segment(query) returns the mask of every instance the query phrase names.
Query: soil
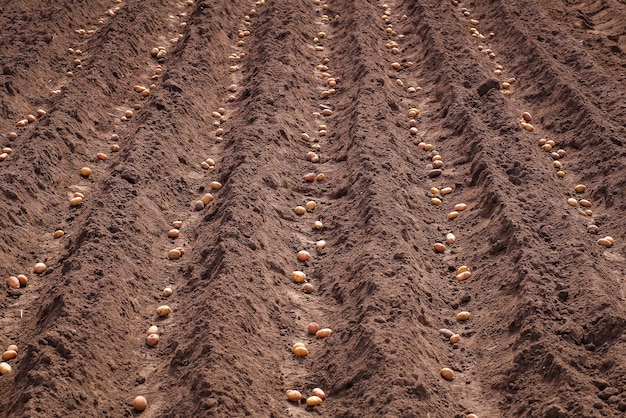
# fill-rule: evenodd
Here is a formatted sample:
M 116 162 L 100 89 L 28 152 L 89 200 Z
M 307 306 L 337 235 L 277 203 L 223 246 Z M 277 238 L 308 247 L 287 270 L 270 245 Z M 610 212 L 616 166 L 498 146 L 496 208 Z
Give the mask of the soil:
M 0 417 L 467 417 L 622 417 L 626 412 L 626 223 L 626 3 L 616 0 L 443 1 L 439 0 L 265 0 L 174 0 L 0 1 L 0 145 L 12 149 L 0 163 L 0 274 L 3 279 L 25 273 L 29 283 L 16 290 L 5 286 L 0 299 L 0 347 L 17 344 L 18 358 L 7 360 L 13 372 L 0 377 Z M 321 406 L 287 401 L 286 390 L 300 390 L 306 399 L 317 386 L 327 393 Z M 314 291 L 306 294 L 290 277 L 294 270 L 303 270 Z M 333 330 L 330 336 L 320 340 L 306 331 L 310 321 Z M 161 341 L 153 348 L 145 344 L 146 330 L 157 324 Z M 148 409 L 135 412 L 131 402 L 136 395 L 146 396 Z M 290 350 L 295 342 L 304 342 L 310 354 L 298 358 Z M 455 276 L 461 265 L 469 266 L 471 278 L 459 282 Z M 438 331 L 444 327 L 461 336 L 454 345 Z M 167 238 L 173 221 L 182 221 L 179 238 Z M 540 139 L 555 141 L 554 156 L 540 147 Z M 310 201 L 318 205 L 300 216 L 293 209 Z M 454 220 L 447 217 L 459 203 L 468 205 Z M 160 319 L 155 311 L 168 304 L 172 314 Z M 304 181 L 306 173 L 324 174 L 324 180 Z M 444 367 L 454 370 L 452 382 L 439 375 Z M 296 260 L 300 249 L 312 253 L 308 262 Z M 81 205 L 69 206 L 76 192 L 85 195 Z M 169 250 L 184 248 L 181 258 L 168 259 Z M 605 235 L 615 238 L 612 247 L 597 244 Z M 204 207 L 196 202 L 208 192 L 214 198 Z M 532 114 L 531 126 L 521 124 L 523 111 Z M 460 311 L 471 312 L 469 321 L 456 321 Z M 39 275 L 32 269 L 41 261 L 48 267 Z M 89 177 L 80 176 L 82 166 L 93 169 Z M 434 243 L 446 244 L 443 253 L 434 251 Z M 152 50 L 161 45 L 166 52 L 154 57 Z M 37 120 L 17 127 L 30 114 Z M 451 194 L 432 193 L 448 186 Z M 411 121 L 409 109 L 420 110 Z

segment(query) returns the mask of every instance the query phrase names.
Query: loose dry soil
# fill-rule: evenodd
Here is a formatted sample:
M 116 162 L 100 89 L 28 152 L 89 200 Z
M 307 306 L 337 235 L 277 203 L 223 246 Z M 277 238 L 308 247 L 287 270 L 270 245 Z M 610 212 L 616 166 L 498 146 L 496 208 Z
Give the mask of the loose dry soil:
M 466 417 L 623 417 L 626 413 L 626 4 L 621 0 L 495 0 L 483 1 L 401 0 L 268 0 L 262 5 L 250 0 L 124 0 L 119 4 L 111 0 L 0 0 L 0 145 L 13 150 L 0 165 L 0 273 L 5 290 L 0 297 L 0 348 L 15 343 L 20 349 L 11 374 L 0 377 L 0 417 Z M 307 397 L 315 386 L 327 391 L 326 401 L 315 408 L 286 401 L 285 390 L 298 389 Z M 565 176 L 558 177 L 551 155 L 537 145 L 541 138 L 553 139 L 567 154 L 560 159 Z M 445 163 L 441 176 L 430 177 L 433 153 L 420 148 L 420 142 L 432 144 Z M 290 278 L 292 270 L 303 270 L 315 291 L 307 295 Z M 306 334 L 311 320 L 334 331 L 323 341 Z M 145 344 L 146 329 L 155 323 L 161 328 L 161 341 L 152 349 Z M 326 56 L 329 76 L 337 80 L 334 94 L 322 98 L 327 79 L 319 67 Z M 431 205 L 430 187 L 453 187 L 440 206 Z M 10 290 L 3 281 L 23 272 L 31 279 L 26 287 Z M 566 203 L 569 197 L 591 201 L 592 217 Z M 213 112 L 224 107 L 222 143 L 216 138 Z M 130 407 L 135 395 L 145 395 L 150 405 L 141 415 Z M 451 231 L 458 240 L 441 254 L 432 250 Z M 449 328 L 463 337 L 455 347 L 439 334 L 439 328 Z M 301 359 L 290 353 L 293 342 L 305 342 L 311 354 Z M 409 133 L 409 108 L 420 109 L 416 136 Z M 48 112 L 24 128 L 15 123 L 41 108 Z M 454 275 L 460 265 L 470 266 L 472 278 L 458 283 Z M 523 111 L 532 113 L 534 132 L 525 131 L 519 122 Z M 191 204 L 210 191 L 215 199 L 197 212 Z M 299 217 L 292 208 L 316 200 L 317 208 Z M 174 220 L 184 221 L 179 239 L 166 235 Z M 319 143 L 320 163 L 306 161 L 312 143 Z M 456 220 L 445 216 L 459 202 L 469 205 Z M 83 205 L 70 208 L 69 199 L 77 191 L 85 194 Z M 178 246 L 186 250 L 179 260 L 168 260 L 167 252 Z M 307 172 L 325 173 L 325 181 L 304 182 Z M 439 374 L 443 366 L 455 370 L 454 381 L 445 381 Z M 304 248 L 313 254 L 309 262 L 298 262 L 295 254 Z M 174 311 L 162 320 L 154 312 L 165 303 Z M 168 53 L 157 62 L 150 50 L 164 45 Z M 595 242 L 608 234 L 616 239 L 613 248 Z M 132 88 L 156 84 L 146 98 Z M 471 311 L 470 321 L 456 322 L 457 312 Z M 49 266 L 42 275 L 32 273 L 37 261 Z M 207 157 L 217 162 L 213 171 L 200 167 Z M 322 105 L 334 110 L 331 116 L 317 115 Z M 86 165 L 94 171 L 88 179 L 78 173 Z M 175 290 L 168 299 L 161 294 L 167 284 Z M 579 182 L 588 186 L 584 194 L 573 192 Z M 505 97 L 502 82 L 515 78 Z M 209 190 L 212 180 L 223 183 L 221 190 Z M 590 223 L 599 227 L 598 235 L 586 232 Z M 326 249 L 314 249 L 319 239 L 327 240 Z M 135 115 L 125 122 L 121 117 L 131 108 Z M 318 136 L 319 124 L 326 125 L 326 136 Z M 385 46 L 397 41 L 397 55 Z M 474 37 L 470 19 L 479 20 Z M 54 240 L 57 228 L 66 234 Z

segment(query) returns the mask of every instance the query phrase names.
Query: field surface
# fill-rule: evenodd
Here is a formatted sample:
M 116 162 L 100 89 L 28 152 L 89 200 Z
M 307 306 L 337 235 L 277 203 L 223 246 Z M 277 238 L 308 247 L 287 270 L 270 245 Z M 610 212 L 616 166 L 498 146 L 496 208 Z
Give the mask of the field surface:
M 17 344 L 17 358 L 6 355 L 11 372 L 0 377 L 0 417 L 417 417 L 421 418 L 578 417 L 622 417 L 626 415 L 626 5 L 622 0 L 526 0 L 453 1 L 445 0 L 120 0 L 0 0 L 0 285 L 0 351 Z M 322 404 L 312 407 L 303 402 L 318 387 L 326 393 Z M 307 332 L 310 322 L 333 331 L 324 339 Z M 158 345 L 146 345 L 147 330 L 158 325 Z M 137 412 L 131 404 L 138 394 L 148 399 L 145 411 Z M 287 401 L 287 390 L 301 391 L 302 403 Z M 309 355 L 294 356 L 292 345 L 303 342 Z M 156 315 L 163 304 L 172 309 L 168 317 Z M 452 370 L 452 381 L 441 377 L 443 368 Z M 14 286 L 21 273 L 29 283 Z

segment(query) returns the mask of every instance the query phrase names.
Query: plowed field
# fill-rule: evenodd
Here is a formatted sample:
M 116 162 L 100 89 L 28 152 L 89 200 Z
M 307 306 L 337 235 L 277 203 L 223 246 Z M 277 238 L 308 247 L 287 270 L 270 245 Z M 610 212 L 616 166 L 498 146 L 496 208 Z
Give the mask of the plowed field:
M 626 5 L 622 0 L 445 1 L 441 0 L 122 0 L 0 0 L 0 275 L 0 349 L 17 344 L 17 358 L 5 354 L 11 372 L 0 376 L 0 417 L 473 417 L 624 417 L 626 411 Z M 325 339 L 306 332 L 311 321 L 333 331 Z M 304 402 L 319 387 L 327 395 L 317 407 Z M 159 344 L 146 345 L 147 329 L 158 325 Z M 131 404 L 138 394 L 148 399 L 145 411 L 136 411 Z M 291 351 L 296 342 L 304 343 L 309 354 L 300 358 Z M 302 402 L 289 402 L 287 390 L 301 391 Z M 172 309 L 168 317 L 156 315 L 162 304 Z M 443 368 L 452 370 L 452 381 L 441 377 Z M 29 283 L 13 282 L 22 273 Z

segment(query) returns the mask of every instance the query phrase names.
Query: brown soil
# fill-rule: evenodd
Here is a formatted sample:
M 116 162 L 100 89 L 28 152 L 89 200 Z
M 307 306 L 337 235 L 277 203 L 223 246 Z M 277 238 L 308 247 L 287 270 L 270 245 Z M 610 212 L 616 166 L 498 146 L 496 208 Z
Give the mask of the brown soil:
M 616 0 L 441 1 L 269 0 L 260 5 L 251 0 L 185 1 L 155 0 L 0 1 L 0 145 L 13 150 L 0 165 L 0 272 L 3 279 L 23 273 L 31 280 L 25 288 L 5 290 L 0 298 L 0 346 L 19 345 L 12 373 L 0 377 L 0 417 L 308 417 L 515 417 L 622 417 L 626 412 L 626 225 L 623 220 L 626 203 L 626 3 Z M 323 404 L 312 408 L 286 400 L 285 391 L 297 388 L 306 398 L 316 386 L 327 392 Z M 554 139 L 565 176 L 558 177 L 552 156 L 537 145 L 540 138 Z M 432 144 L 445 163 L 441 176 L 429 177 L 434 163 L 423 143 Z M 307 295 L 290 277 L 293 270 L 303 270 L 315 291 Z M 325 340 L 306 334 L 311 320 L 334 331 Z M 152 348 L 145 344 L 146 329 L 155 323 L 160 327 L 160 343 Z M 431 204 L 431 187 L 453 187 L 440 206 Z M 326 56 L 329 75 L 337 79 L 334 95 L 320 96 L 329 88 L 320 65 Z M 567 204 L 567 198 L 589 199 L 593 215 Z M 440 254 L 432 249 L 452 231 L 457 241 Z M 48 112 L 23 128 L 15 124 L 39 108 Z M 213 112 L 224 107 L 221 141 L 216 136 Z M 131 401 L 140 394 L 150 403 L 143 413 L 132 410 Z M 409 108 L 419 108 L 416 135 L 409 133 Z M 191 205 L 209 191 L 215 199 L 198 212 Z M 525 131 L 519 121 L 523 112 L 531 112 L 534 132 Z M 290 346 L 304 341 L 310 355 L 295 358 Z M 454 346 L 438 332 L 445 327 L 462 336 Z M 183 221 L 180 237 L 171 240 L 167 234 L 174 220 Z M 460 265 L 470 266 L 472 277 L 460 282 L 454 278 Z M 293 208 L 315 200 L 317 208 L 299 217 Z M 446 217 L 458 202 L 469 206 L 455 220 Z M 306 160 L 312 144 L 320 144 L 318 164 Z M 156 308 L 167 303 L 173 310 L 167 318 L 157 318 Z M 307 172 L 325 173 L 325 181 L 304 182 Z M 74 191 L 85 194 L 82 206 L 68 205 Z M 296 260 L 296 252 L 305 249 L 313 255 L 307 263 Z M 180 260 L 167 259 L 169 249 L 184 247 Z M 158 61 L 150 51 L 161 44 L 168 52 Z M 608 234 L 616 240 L 611 248 L 595 242 Z M 453 382 L 439 376 L 445 366 L 455 371 Z M 214 171 L 200 167 L 207 157 L 216 160 Z M 133 86 L 155 86 L 145 98 Z M 457 322 L 459 311 L 471 311 L 470 321 Z M 32 272 L 37 262 L 47 263 L 43 275 Z M 78 173 L 86 165 L 94 171 L 87 179 Z M 583 194 L 573 192 L 579 182 L 588 186 Z M 502 83 L 513 77 L 509 97 Z M 471 18 L 484 39 L 471 33 Z M 397 55 L 385 46 L 397 41 Z M 333 115 L 318 115 L 327 105 Z M 168 284 L 174 295 L 161 296 Z

